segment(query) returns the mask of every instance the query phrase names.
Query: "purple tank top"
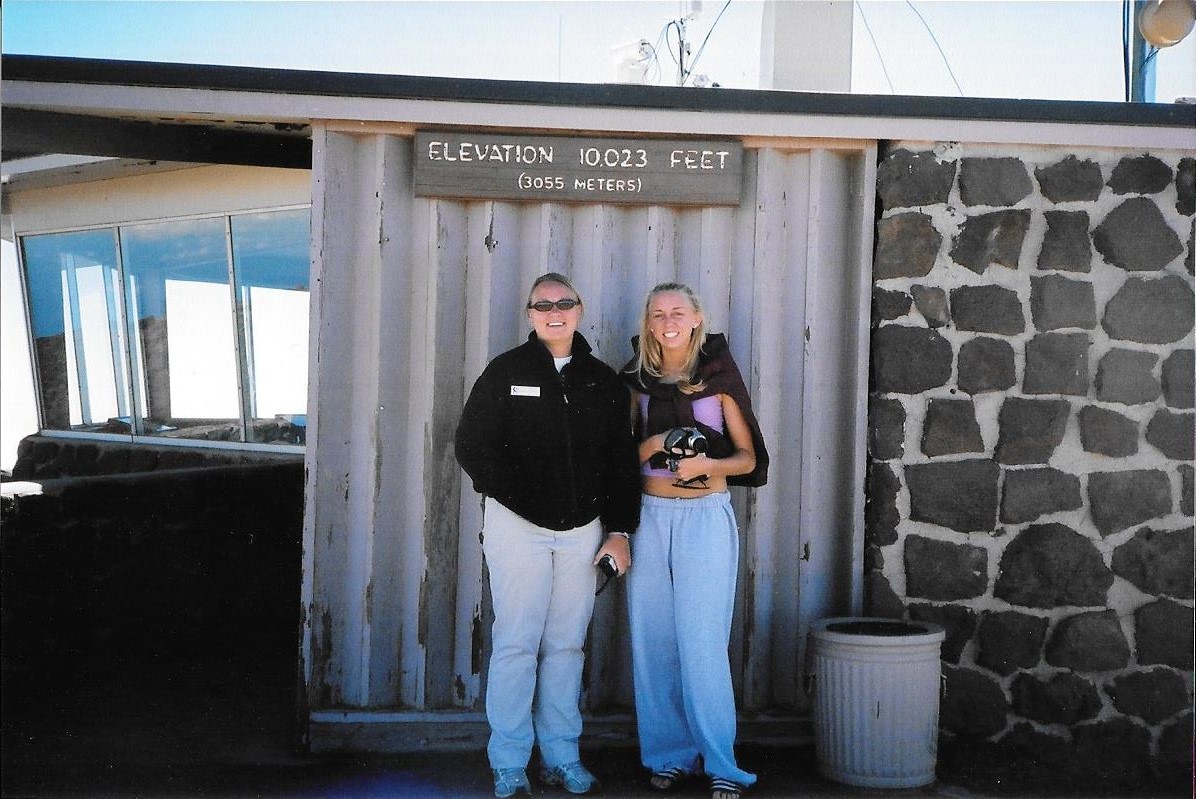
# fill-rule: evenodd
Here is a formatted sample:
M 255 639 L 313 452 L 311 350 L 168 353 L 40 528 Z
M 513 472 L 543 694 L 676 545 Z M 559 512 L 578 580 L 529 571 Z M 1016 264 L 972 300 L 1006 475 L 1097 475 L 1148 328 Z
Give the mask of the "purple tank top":
M 725 435 L 725 424 L 720 399 L 716 394 L 692 401 L 692 408 L 695 421 L 699 422 Z M 650 467 L 649 463 L 646 462 L 640 466 L 643 476 L 673 478 L 674 474 L 666 469 L 655 469 Z M 649 398 L 646 394 L 638 394 L 638 402 L 641 419 L 647 418 L 647 413 Z

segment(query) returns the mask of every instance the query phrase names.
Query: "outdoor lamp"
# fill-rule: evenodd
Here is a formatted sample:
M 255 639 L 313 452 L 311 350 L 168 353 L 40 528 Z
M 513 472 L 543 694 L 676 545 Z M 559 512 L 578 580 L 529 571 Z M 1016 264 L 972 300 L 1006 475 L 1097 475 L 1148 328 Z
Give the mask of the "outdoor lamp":
M 1193 29 L 1196 18 L 1196 0 L 1149 0 L 1142 8 L 1138 21 L 1139 30 L 1143 38 L 1154 47 L 1161 48 L 1172 46 L 1184 39 Z

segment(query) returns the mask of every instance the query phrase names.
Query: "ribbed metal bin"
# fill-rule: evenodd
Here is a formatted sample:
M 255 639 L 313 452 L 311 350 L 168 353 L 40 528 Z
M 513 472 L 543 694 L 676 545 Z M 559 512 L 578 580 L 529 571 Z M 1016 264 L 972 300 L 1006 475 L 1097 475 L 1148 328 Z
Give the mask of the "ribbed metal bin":
M 919 787 L 935 780 L 940 688 L 940 649 L 946 631 L 934 623 L 872 618 L 846 617 L 818 620 L 810 628 L 810 674 L 813 679 L 815 740 L 820 773 L 830 779 L 854 786 L 896 788 Z

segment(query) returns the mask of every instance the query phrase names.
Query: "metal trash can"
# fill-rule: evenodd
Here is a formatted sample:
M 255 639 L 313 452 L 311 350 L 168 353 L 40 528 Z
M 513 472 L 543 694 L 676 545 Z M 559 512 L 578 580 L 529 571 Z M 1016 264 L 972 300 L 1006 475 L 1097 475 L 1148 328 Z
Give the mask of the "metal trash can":
M 810 627 L 808 674 L 814 695 L 814 733 L 819 771 L 827 778 L 850 785 L 865 787 L 901 788 L 924 786 L 935 780 L 940 690 L 940 649 L 946 630 L 935 623 L 860 617 L 820 619 Z

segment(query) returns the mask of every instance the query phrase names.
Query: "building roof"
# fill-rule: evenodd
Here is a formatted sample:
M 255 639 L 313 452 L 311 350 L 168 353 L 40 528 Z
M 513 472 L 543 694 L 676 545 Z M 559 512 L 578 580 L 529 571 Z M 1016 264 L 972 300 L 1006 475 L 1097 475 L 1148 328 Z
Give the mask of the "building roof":
M 556 108 L 698 113 L 702 119 L 734 117 L 750 124 L 753 118 L 786 116 L 839 120 L 919 120 L 937 122 L 943 139 L 966 139 L 949 135 L 950 123 L 992 122 L 1129 128 L 1146 127 L 1196 131 L 1196 106 L 1154 104 L 846 94 L 608 84 L 583 84 L 430 77 L 15 55 L 4 55 L 1 74 L 4 82 L 3 160 L 55 152 L 91 155 L 302 167 L 310 166 L 310 124 L 317 119 L 350 119 L 345 110 L 352 101 L 369 101 L 370 111 L 356 118 L 388 119 L 376 111 L 401 102 L 528 106 L 549 110 Z M 204 106 L 213 95 L 248 96 L 257 100 L 219 111 Z M 171 101 L 130 102 L 131 95 L 164 97 L 166 92 Z M 883 124 L 871 138 L 896 138 Z M 262 102 L 263 94 L 273 99 L 290 102 Z

